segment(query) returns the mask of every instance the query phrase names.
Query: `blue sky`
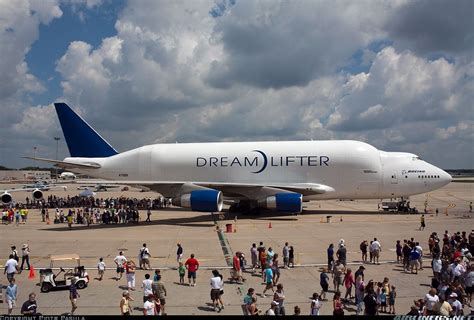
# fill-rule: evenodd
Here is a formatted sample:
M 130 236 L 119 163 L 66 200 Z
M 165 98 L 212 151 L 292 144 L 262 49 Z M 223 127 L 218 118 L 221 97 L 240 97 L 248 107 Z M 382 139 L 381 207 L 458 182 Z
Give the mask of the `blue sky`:
M 100 45 L 103 38 L 109 37 L 115 35 L 116 31 L 114 26 L 119 14 L 126 4 L 124 0 L 110 0 L 103 3 L 99 6 L 88 8 L 84 5 L 62 5 L 61 8 L 63 14 L 61 18 L 52 20 L 48 25 L 42 24 L 39 27 L 39 39 L 32 46 L 25 59 L 32 74 L 41 79 L 42 84 L 48 89 L 42 93 L 36 94 L 32 94 L 32 98 L 35 104 L 48 104 L 56 98 L 62 95 L 62 89 L 60 85 L 60 75 L 56 70 L 56 63 L 66 51 L 71 41 L 83 41 L 91 44 L 94 48 Z

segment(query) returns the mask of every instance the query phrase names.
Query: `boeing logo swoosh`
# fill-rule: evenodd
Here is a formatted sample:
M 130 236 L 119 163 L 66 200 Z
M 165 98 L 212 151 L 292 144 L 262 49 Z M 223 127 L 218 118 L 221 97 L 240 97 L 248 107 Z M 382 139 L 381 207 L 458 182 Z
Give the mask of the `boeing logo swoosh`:
M 263 165 L 261 169 L 257 171 L 251 172 L 254 173 L 259 173 L 263 172 L 266 168 L 268 163 L 268 161 L 267 157 L 265 153 L 259 150 L 254 150 L 251 152 L 255 152 L 261 154 L 263 158 Z

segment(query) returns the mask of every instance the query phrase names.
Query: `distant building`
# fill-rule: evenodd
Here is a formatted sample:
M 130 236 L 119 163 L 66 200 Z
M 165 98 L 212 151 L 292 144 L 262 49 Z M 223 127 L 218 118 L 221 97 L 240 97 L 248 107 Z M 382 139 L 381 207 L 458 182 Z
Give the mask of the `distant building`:
M 51 172 L 49 171 L 41 171 L 21 170 L 0 170 L 0 180 L 36 180 L 34 181 L 41 180 L 47 180 L 51 179 Z

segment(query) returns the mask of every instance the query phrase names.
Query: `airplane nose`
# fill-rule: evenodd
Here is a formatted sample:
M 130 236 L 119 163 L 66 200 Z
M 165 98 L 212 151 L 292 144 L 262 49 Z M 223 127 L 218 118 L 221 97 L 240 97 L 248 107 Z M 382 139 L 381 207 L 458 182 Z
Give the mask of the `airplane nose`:
M 441 170 L 441 172 L 440 177 L 443 184 L 444 185 L 449 184 L 452 180 L 452 176 L 443 170 Z

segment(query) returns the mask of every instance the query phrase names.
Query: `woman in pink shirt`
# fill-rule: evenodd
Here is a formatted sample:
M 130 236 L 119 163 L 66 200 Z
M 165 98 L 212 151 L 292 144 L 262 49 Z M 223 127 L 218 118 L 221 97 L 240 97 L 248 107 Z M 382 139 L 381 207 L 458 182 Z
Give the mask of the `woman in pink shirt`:
M 345 275 L 343 282 L 346 289 L 345 299 L 347 300 L 348 296 L 350 298 L 348 299 L 353 299 L 352 292 L 352 288 L 355 283 L 354 278 L 354 277 L 350 268 L 348 268 Z

